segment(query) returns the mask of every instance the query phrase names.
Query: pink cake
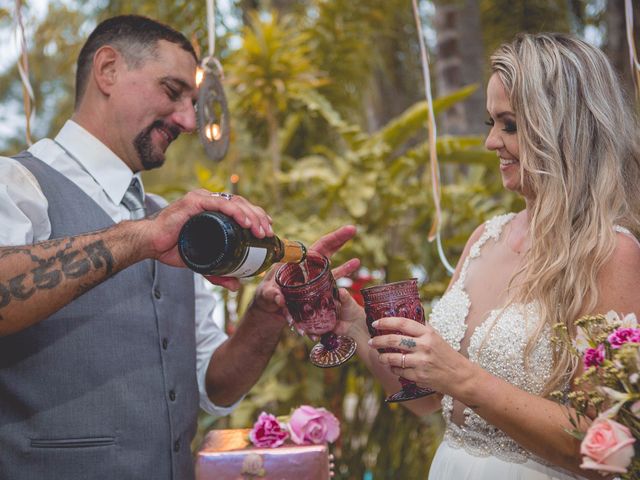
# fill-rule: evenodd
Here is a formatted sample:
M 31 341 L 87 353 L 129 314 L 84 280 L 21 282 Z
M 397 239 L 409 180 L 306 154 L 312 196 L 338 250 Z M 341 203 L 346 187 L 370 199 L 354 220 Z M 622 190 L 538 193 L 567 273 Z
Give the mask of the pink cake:
M 251 445 L 248 438 L 250 429 L 233 429 L 229 430 L 212 430 L 206 436 L 202 446 L 197 455 L 196 466 L 196 480 L 330 480 L 330 462 L 328 445 L 297 445 L 288 443 L 276 448 L 256 448 Z

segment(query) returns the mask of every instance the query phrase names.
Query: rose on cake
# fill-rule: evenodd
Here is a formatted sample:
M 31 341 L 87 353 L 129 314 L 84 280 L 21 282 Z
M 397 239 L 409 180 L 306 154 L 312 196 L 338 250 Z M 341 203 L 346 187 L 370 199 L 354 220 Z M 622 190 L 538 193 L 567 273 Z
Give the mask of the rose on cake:
M 324 408 L 318 408 L 307 405 L 302 405 L 294 410 L 289 416 L 278 418 L 271 414 L 262 412 L 249 433 L 250 442 L 257 447 L 265 448 L 275 448 L 283 445 L 288 438 L 297 445 L 331 443 L 339 437 L 340 427 L 338 419 L 330 412 Z
M 255 446 L 263 448 L 275 448 L 283 444 L 289 436 L 288 430 L 285 425 L 281 424 L 274 415 L 263 412 L 262 411 L 249 434 L 249 437 L 251 441 Z

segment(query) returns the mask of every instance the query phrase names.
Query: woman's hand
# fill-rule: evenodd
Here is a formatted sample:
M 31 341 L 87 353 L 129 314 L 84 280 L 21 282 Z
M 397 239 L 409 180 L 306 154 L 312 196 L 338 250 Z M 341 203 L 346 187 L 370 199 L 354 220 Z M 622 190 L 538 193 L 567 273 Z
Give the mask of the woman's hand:
M 400 332 L 373 337 L 369 342 L 370 347 L 377 349 L 394 348 L 402 351 L 398 353 L 383 353 L 379 355 L 380 363 L 390 365 L 392 373 L 415 382 L 420 386 L 431 388 L 441 393 L 457 397 L 460 388 L 464 388 L 473 377 L 475 369 L 480 368 L 456 351 L 428 324 L 424 325 L 411 319 L 398 317 L 387 317 L 372 323 L 377 330 Z M 404 368 L 402 368 L 403 360 L 404 354 Z

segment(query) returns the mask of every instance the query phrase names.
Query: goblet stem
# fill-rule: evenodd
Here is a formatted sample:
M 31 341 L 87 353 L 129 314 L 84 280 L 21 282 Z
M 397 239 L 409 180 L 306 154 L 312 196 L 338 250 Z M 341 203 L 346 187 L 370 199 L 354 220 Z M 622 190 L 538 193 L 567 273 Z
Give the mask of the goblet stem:
M 384 402 L 388 403 L 401 402 L 415 399 L 430 395 L 437 392 L 429 388 L 420 387 L 414 382 L 408 380 L 402 377 L 398 377 L 402 386 L 401 390 L 387 397 Z
M 324 346 L 327 351 L 332 351 L 336 349 L 339 345 L 338 336 L 333 332 L 329 332 L 321 335 L 320 343 Z
M 322 335 L 320 341 L 312 349 L 309 356 L 312 363 L 317 366 L 323 368 L 335 367 L 347 361 L 356 352 L 356 343 L 352 338 L 345 336 L 339 336 L 332 332 L 329 332 Z

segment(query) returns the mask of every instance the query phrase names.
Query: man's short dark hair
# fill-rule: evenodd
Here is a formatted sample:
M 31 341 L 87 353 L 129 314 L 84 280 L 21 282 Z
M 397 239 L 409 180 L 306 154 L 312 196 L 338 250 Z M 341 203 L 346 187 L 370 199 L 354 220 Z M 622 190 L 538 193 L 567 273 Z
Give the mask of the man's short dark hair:
M 110 18 L 102 22 L 94 29 L 81 49 L 77 62 L 75 104 L 77 108 L 85 92 L 88 78 L 96 51 L 104 45 L 109 45 L 121 52 L 129 68 L 137 68 L 147 59 L 155 54 L 159 40 L 164 40 L 176 44 L 189 53 L 198 61 L 194 48 L 184 35 L 169 26 L 143 16 L 133 15 L 123 15 Z

